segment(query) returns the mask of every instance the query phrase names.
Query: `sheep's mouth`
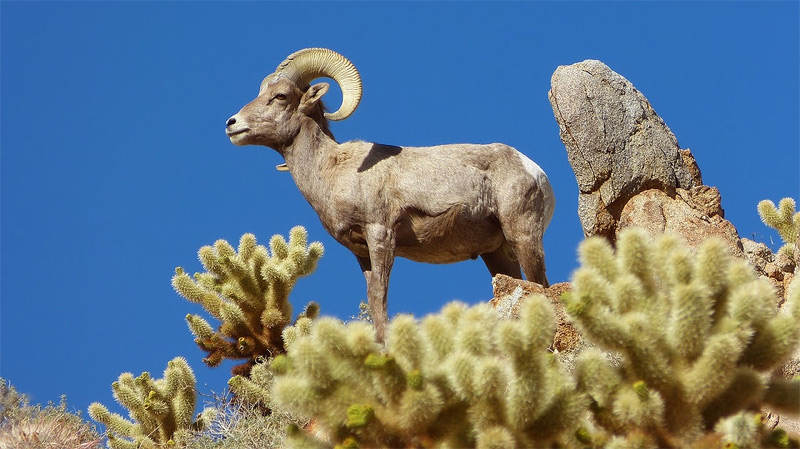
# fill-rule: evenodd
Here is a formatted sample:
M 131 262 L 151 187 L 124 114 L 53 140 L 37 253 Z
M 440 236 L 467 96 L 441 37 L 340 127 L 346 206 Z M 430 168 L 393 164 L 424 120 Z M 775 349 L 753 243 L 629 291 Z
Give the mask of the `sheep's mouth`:
M 250 130 L 250 128 L 240 128 L 242 129 L 232 130 L 226 130 L 226 133 L 229 138 L 231 138 L 237 135 L 239 135 L 246 132 Z

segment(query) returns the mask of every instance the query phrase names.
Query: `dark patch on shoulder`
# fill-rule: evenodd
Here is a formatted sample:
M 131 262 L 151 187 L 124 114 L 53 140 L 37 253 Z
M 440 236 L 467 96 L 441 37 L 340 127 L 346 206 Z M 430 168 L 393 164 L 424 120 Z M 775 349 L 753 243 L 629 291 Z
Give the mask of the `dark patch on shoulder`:
M 398 146 L 385 145 L 381 144 L 373 143 L 369 151 L 359 167 L 357 172 L 363 172 L 369 169 L 384 160 L 397 155 L 402 151 L 402 148 Z

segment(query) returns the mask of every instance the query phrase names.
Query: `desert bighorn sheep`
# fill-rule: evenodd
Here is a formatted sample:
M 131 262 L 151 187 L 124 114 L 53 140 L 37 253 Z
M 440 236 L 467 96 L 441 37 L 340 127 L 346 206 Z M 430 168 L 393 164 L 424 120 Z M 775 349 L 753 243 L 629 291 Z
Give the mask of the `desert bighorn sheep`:
M 300 191 L 316 212 L 326 230 L 338 241 L 354 253 L 366 278 L 368 302 L 378 338 L 383 340 L 387 319 L 387 294 L 389 277 L 395 255 L 426 263 L 450 263 L 481 257 L 492 275 L 500 273 L 522 279 L 520 266 L 529 280 L 547 286 L 542 237 L 553 215 L 554 197 L 548 178 L 538 165 L 513 148 L 503 144 L 455 144 L 421 148 L 388 146 L 360 141 L 337 143 L 329 129 L 328 120 L 343 120 L 353 113 L 362 97 L 361 77 L 351 62 L 338 53 L 325 49 L 312 48 L 298 51 L 289 56 L 262 82 L 258 96 L 227 121 L 226 133 L 235 145 L 264 145 L 274 149 L 286 159 L 279 169 L 288 169 Z M 328 76 L 340 85 L 343 95 L 342 106 L 335 113 L 325 113 L 321 99 L 330 86 L 323 82 L 309 86 L 311 80 Z

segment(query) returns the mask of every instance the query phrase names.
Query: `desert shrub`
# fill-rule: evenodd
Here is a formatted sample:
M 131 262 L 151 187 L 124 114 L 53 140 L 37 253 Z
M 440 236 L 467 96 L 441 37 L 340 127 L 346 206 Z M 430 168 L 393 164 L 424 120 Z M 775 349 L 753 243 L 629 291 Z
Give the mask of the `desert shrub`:
M 101 438 L 92 425 L 82 420 L 79 412 L 70 412 L 67 406 L 66 397 L 62 396 L 60 403 L 56 405 L 51 403 L 43 407 L 39 405 L 30 405 L 27 396 L 18 393 L 10 383 L 0 377 L 0 449 L 99 449 L 101 445 Z
M 307 423 L 297 419 L 284 412 L 266 410 L 258 405 L 248 401 L 240 395 L 234 395 L 227 391 L 220 395 L 211 394 L 211 400 L 206 403 L 206 408 L 212 408 L 217 411 L 214 415 L 206 424 L 203 430 L 195 432 L 185 448 L 189 449 L 255 449 L 283 447 L 286 434 L 286 428 L 291 425 L 303 425 Z

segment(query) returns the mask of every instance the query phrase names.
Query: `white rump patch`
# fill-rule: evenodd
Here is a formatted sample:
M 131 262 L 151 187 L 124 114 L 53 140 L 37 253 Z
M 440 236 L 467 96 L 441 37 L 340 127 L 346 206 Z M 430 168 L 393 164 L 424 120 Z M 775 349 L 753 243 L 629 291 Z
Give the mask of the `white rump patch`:
M 545 224 L 549 223 L 553 212 L 555 201 L 553 190 L 551 185 L 547 176 L 541 167 L 529 158 L 520 152 L 516 151 L 519 157 L 525 170 L 532 175 L 541 189 L 546 203 L 549 204 L 549 215 Z

